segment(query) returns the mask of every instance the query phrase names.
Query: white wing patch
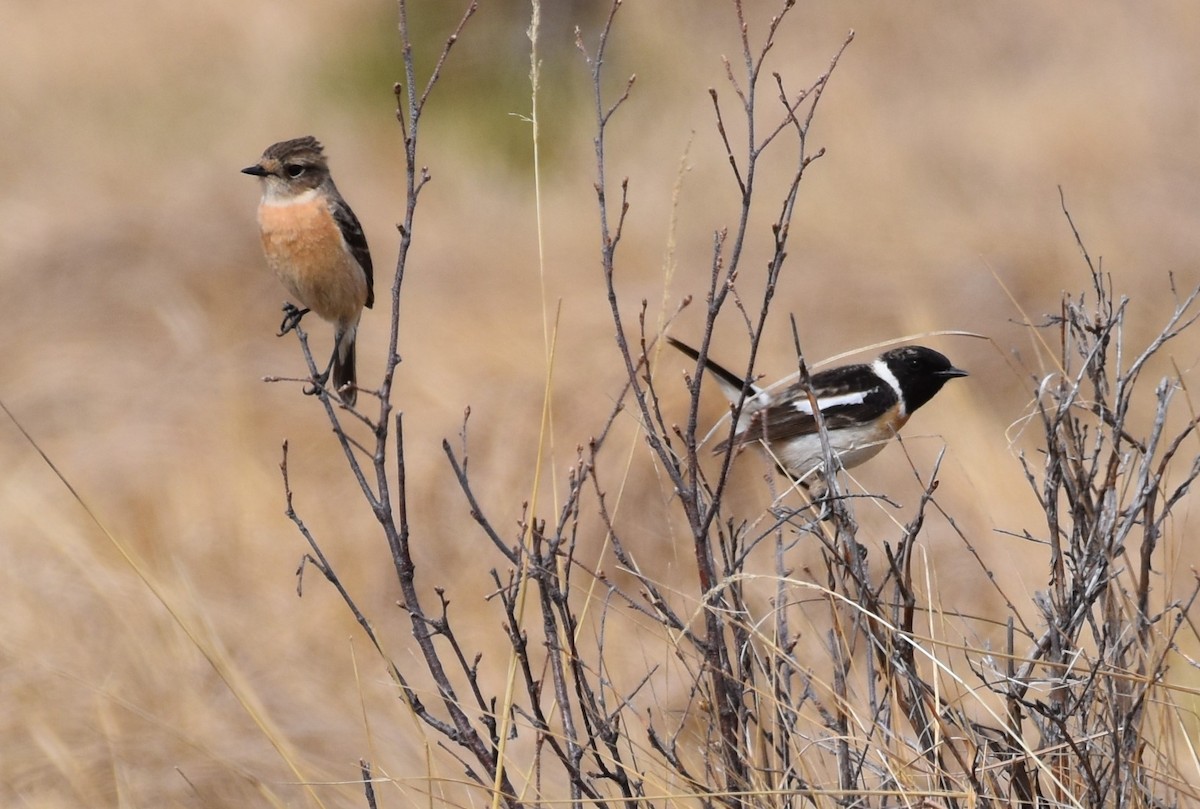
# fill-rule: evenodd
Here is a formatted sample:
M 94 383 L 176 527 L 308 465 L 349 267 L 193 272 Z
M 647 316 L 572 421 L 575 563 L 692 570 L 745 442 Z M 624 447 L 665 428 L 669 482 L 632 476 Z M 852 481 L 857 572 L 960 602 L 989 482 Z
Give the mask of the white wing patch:
M 832 396 L 817 398 L 818 408 L 823 412 L 834 407 L 862 404 L 872 390 L 850 392 Z M 813 413 L 810 400 L 806 395 L 801 395 L 792 402 L 792 407 L 798 412 L 809 415 Z

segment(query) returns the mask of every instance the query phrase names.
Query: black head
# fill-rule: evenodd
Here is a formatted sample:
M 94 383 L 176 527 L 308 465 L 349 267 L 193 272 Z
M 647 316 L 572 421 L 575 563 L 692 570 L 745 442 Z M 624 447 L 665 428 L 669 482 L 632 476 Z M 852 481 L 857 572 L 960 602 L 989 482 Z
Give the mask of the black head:
M 906 346 L 886 352 L 880 356 L 878 362 L 883 364 L 899 384 L 907 412 L 911 413 L 932 399 L 949 379 L 967 376 L 967 372 L 953 366 L 947 357 L 936 351 L 922 346 Z

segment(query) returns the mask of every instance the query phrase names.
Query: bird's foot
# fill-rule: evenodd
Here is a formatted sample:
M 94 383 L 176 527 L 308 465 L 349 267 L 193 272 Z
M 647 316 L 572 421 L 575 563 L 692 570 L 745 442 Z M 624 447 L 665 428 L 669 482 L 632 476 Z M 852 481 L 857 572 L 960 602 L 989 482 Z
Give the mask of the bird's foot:
M 329 376 L 329 371 L 312 377 L 311 384 L 304 386 L 303 391 L 304 395 L 318 395 L 326 390 L 325 386 Z
M 301 320 L 310 310 L 307 308 L 301 309 L 289 301 L 283 305 L 284 318 L 281 323 L 277 336 L 283 336 L 293 330 L 299 325 Z

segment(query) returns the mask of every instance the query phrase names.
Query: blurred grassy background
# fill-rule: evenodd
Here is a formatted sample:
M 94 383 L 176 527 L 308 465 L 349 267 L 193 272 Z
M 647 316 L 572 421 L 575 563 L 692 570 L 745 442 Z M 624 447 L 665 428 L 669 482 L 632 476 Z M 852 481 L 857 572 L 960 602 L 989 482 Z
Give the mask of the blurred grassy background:
M 7 709 L 0 721 L 0 800 L 21 806 L 229 806 L 300 800 L 296 779 L 349 780 L 364 755 L 419 793 L 425 745 L 333 592 L 313 575 L 297 600 L 293 572 L 305 546 L 283 515 L 279 444 L 290 439 L 297 506 L 401 660 L 408 660 L 406 627 L 383 543 L 356 497 L 317 402 L 262 376 L 300 373 L 295 341 L 274 339 L 283 293 L 262 264 L 254 220 L 258 184 L 237 172 L 272 141 L 313 133 L 325 142 L 340 187 L 364 222 L 375 259 L 380 306 L 363 320 L 359 375 L 369 385 L 381 368 L 404 169 L 390 86 L 401 77 L 393 3 L 299 1 L 178 3 L 9 3 L 0 14 L 0 345 L 0 395 L 111 530 L 145 559 L 149 572 L 254 697 L 301 768 L 298 775 L 10 422 L 0 422 L 0 671 Z M 1040 365 L 1021 311 L 1038 320 L 1088 281 L 1058 201 L 1059 184 L 1091 251 L 1133 299 L 1130 344 L 1140 348 L 1171 310 L 1170 272 L 1183 290 L 1198 284 L 1200 8 L 1186 2 L 1114 3 L 899 4 L 808 2 L 784 28 L 770 65 L 796 90 L 821 72 L 850 28 L 857 32 L 818 110 L 813 140 L 829 151 L 807 174 L 761 370 L 782 375 L 794 366 L 786 313 L 795 313 L 810 359 L 919 331 L 963 328 L 992 340 L 928 339 L 971 373 L 913 419 L 905 444 L 922 470 L 947 445 L 941 499 L 1018 601 L 1044 585 L 1034 550 L 994 530 L 1038 529 L 1038 513 L 1011 444 L 1028 406 L 1029 377 Z M 532 483 L 545 370 L 529 133 L 527 8 L 519 2 L 485 2 L 452 55 L 428 113 L 420 160 L 434 175 L 423 196 L 403 299 L 399 403 L 404 407 L 410 488 L 424 586 L 449 585 L 465 640 L 502 673 L 498 615 L 484 601 L 492 559 L 451 478 L 439 442 L 456 436 L 469 405 L 472 473 L 496 524 L 512 534 Z M 662 300 L 673 188 L 686 150 L 670 299 L 703 294 L 714 229 L 733 226 L 737 203 L 705 91 L 715 86 L 733 115 L 720 57 L 739 48 L 727 3 L 639 2 L 621 11 L 608 64 L 609 91 L 636 72 L 637 87 L 611 133 L 611 178 L 631 177 L 631 211 L 618 262 L 626 312 Z M 563 311 L 554 384 L 556 473 L 601 425 L 621 378 L 599 272 L 587 71 L 574 45 L 575 24 L 593 42 L 601 4 L 571 2 L 544 11 L 542 114 L 546 293 Z M 690 585 L 686 549 L 671 546 L 670 495 L 637 451 L 622 509 L 627 542 L 659 577 Z M 995 597 L 944 522 L 927 533 L 943 605 L 986 614 Z M 856 477 L 910 507 L 917 487 L 899 449 L 891 448 Z M 423 74 L 460 11 L 457 3 L 413 2 Z M 774 197 L 764 196 L 742 277 L 748 299 L 769 252 Z M 738 497 L 750 517 L 762 508 L 759 461 L 740 461 Z M 730 318 L 715 356 L 735 368 L 745 355 L 745 336 Z M 1181 527 L 1166 547 L 1168 580 L 1195 560 Z M 604 479 L 617 492 L 622 454 L 640 446 L 628 418 Z M 891 515 L 863 508 L 867 536 L 894 537 Z M 356 787 L 321 787 L 328 805 L 362 805 Z M 670 656 L 652 643 L 628 651 L 632 667 Z M 1194 334 L 1173 353 L 1186 375 L 1198 359 Z M 695 337 L 702 313 L 687 311 L 673 332 Z M 686 364 L 665 356 L 659 372 L 670 385 Z M 786 178 L 783 152 L 767 170 Z M 313 324 L 319 356 L 329 336 Z M 709 419 L 724 410 L 713 391 Z

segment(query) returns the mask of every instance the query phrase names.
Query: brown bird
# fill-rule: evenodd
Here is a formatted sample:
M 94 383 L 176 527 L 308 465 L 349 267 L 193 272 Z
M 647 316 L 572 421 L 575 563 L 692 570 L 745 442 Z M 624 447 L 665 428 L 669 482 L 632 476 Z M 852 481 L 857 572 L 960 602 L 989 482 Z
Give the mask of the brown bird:
M 311 136 L 275 143 L 266 149 L 257 163 L 241 171 L 260 178 L 263 192 L 257 215 L 267 264 L 303 309 L 285 303 L 281 335 L 296 327 L 310 310 L 334 325 L 334 348 L 328 367 L 313 381 L 322 386 L 332 373 L 333 387 L 347 406 L 354 406 L 357 397 L 355 344 L 357 327 L 364 307 L 373 307 L 373 268 L 368 246 L 358 219 L 336 188 L 320 143 Z

